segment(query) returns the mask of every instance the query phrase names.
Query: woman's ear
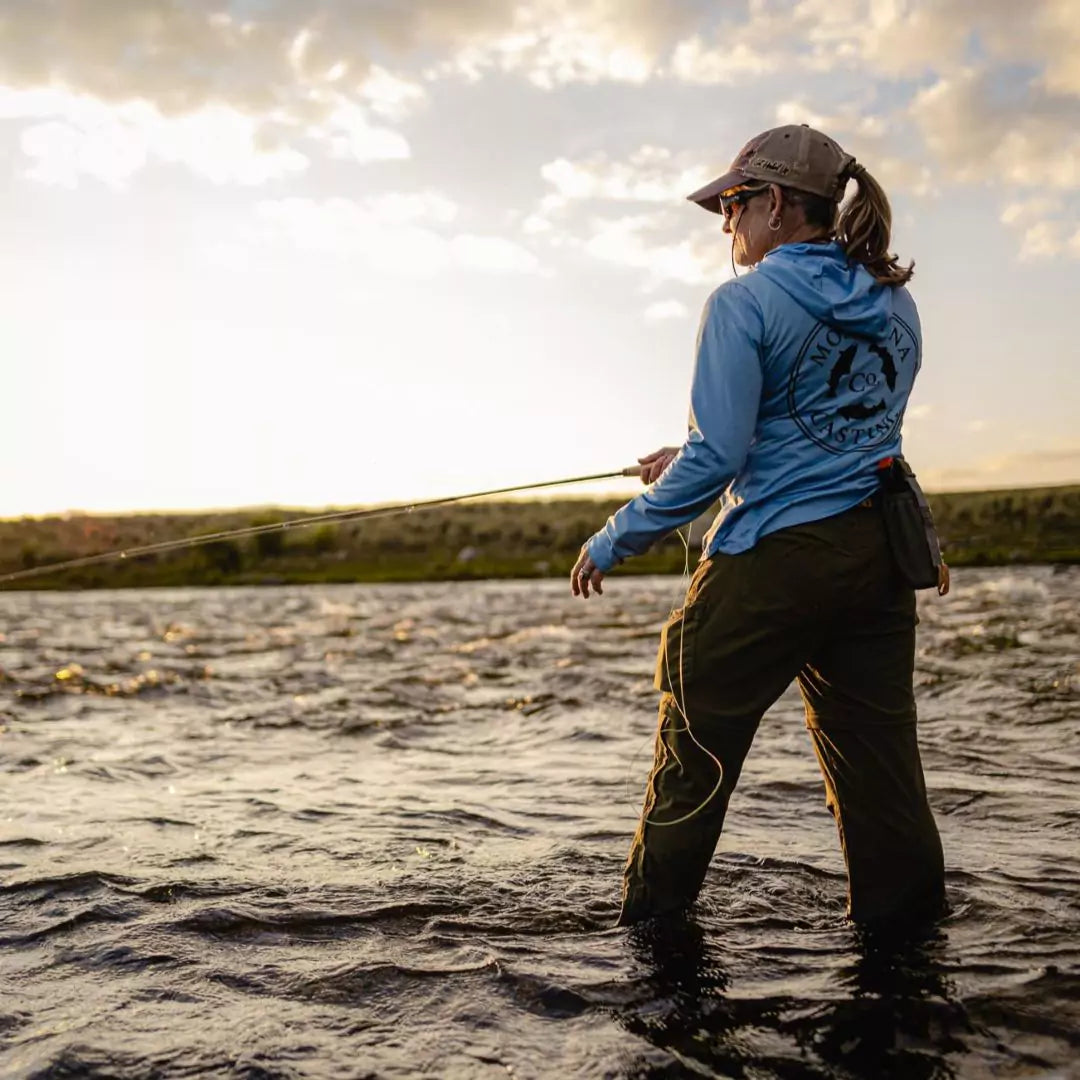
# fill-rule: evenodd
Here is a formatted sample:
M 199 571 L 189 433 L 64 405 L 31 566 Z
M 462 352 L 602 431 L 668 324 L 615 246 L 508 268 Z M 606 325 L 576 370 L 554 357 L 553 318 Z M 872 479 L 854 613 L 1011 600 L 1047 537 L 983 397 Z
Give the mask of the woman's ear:
M 784 207 L 783 189 L 777 184 L 770 184 L 770 218 L 780 218 L 782 214 Z

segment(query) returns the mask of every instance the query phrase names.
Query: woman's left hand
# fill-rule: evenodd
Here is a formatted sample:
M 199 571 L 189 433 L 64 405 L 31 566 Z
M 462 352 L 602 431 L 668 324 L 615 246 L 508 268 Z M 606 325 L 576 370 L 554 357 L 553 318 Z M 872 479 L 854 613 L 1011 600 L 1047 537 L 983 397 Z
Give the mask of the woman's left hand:
M 574 596 L 581 595 L 584 599 L 588 599 L 590 592 L 590 586 L 599 594 L 603 593 L 602 583 L 604 575 L 602 571 L 597 568 L 589 556 L 587 547 L 583 546 L 571 574 L 571 589 Z

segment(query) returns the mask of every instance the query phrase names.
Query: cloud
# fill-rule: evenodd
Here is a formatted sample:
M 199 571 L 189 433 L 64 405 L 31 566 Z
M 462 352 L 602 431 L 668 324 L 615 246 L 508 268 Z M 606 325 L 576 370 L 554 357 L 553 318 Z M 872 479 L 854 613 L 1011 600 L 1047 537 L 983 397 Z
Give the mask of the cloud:
M 709 49 L 700 36 L 696 35 L 679 43 L 672 54 L 670 71 L 681 82 L 704 85 L 730 85 L 738 80 L 764 75 L 777 69 L 780 60 L 776 54 L 766 54 L 758 51 L 744 42 L 735 42 Z
M 650 304 L 643 313 L 645 319 L 649 321 L 663 321 L 686 318 L 690 311 L 685 304 L 677 300 L 670 299 Z
M 359 95 L 367 102 L 374 113 L 391 120 L 401 120 L 429 98 L 425 89 L 417 82 L 402 78 L 378 66 L 374 66 L 358 88 Z
M 796 62 L 823 70 L 844 66 L 891 78 L 917 77 L 970 64 L 979 56 L 990 66 L 1030 64 L 1040 67 L 1038 82 L 1049 93 L 1080 93 L 1080 11 L 1073 0 L 1031 0 L 1021 5 L 1012 0 L 800 0 L 784 13 L 766 4 L 752 5 L 750 18 L 739 30 L 739 39 L 755 44 L 770 39 L 775 47 L 795 53 Z M 807 42 L 809 50 L 798 47 L 800 42 Z
M 965 182 L 982 182 L 1026 188 L 1035 187 L 1069 189 L 1080 188 L 1080 107 L 1070 96 L 1049 93 L 1033 81 L 1016 86 L 1003 85 L 988 69 L 967 68 L 942 78 L 916 96 L 910 111 L 928 146 L 953 179 Z
M 1020 246 L 1018 256 L 1021 261 L 1031 261 L 1063 255 L 1080 258 L 1080 206 L 1076 198 L 1068 199 L 1057 193 L 1050 195 L 1042 194 L 1008 203 L 1001 212 L 1000 221 L 1020 234 Z
M 579 162 L 560 158 L 541 166 L 541 176 L 553 189 L 555 198 L 544 205 L 549 209 L 563 205 L 572 200 L 594 199 L 668 203 L 684 199 L 688 193 L 703 185 L 709 178 L 708 171 L 699 165 L 680 164 L 670 150 L 645 144 L 624 161 L 614 161 L 601 152 Z
M 1019 257 L 1024 262 L 1057 255 L 1064 251 L 1066 246 L 1066 239 L 1057 223 L 1042 221 L 1031 226 L 1024 231 Z
M 1080 6 L 1068 0 L 791 0 L 750 0 L 744 5 L 709 5 L 700 0 L 521 0 L 422 0 L 400 5 L 377 0 L 263 0 L 225 5 L 219 0 L 139 0 L 94 4 L 81 0 L 36 0 L 6 5 L 1 23 L 0 82 L 17 92 L 47 90 L 124 109 L 139 105 L 155 111 L 156 141 L 124 119 L 87 130 L 62 111 L 35 120 L 22 144 L 30 159 L 30 175 L 70 186 L 82 174 L 118 184 L 154 159 L 178 161 L 221 182 L 255 183 L 300 172 L 319 153 L 356 162 L 403 159 L 411 153 L 405 135 L 392 128 L 437 100 L 428 79 L 510 73 L 546 89 L 603 82 L 637 86 L 656 79 L 695 86 L 739 85 L 800 70 L 856 72 L 881 93 L 813 110 L 800 100 L 781 103 L 777 118 L 814 117 L 867 161 L 886 187 L 932 195 L 941 177 L 968 184 L 999 176 L 1014 184 L 1079 189 Z M 935 80 L 915 93 L 890 79 Z M 169 123 L 185 116 L 199 116 L 190 133 Z M 215 162 L 200 148 L 216 140 Z M 621 181 L 613 173 L 605 178 L 609 191 Z M 651 181 L 635 177 L 639 192 Z M 160 148 L 176 146 L 171 159 Z
M 834 65 L 861 66 L 889 75 L 916 75 L 950 62 L 965 50 L 973 19 L 977 17 L 975 5 L 967 0 L 935 0 L 931 3 L 875 2 L 864 0 L 801 0 L 794 9 L 796 23 L 811 46 L 816 66 L 826 68 Z M 982 0 L 984 11 L 994 6 L 993 0 Z M 959 17 L 960 8 L 967 13 L 967 26 Z
M 368 90 L 378 98 L 387 88 L 374 61 L 379 51 L 452 50 L 473 39 L 485 37 L 512 22 L 513 10 L 499 0 L 415 0 L 407 4 L 387 4 L 378 0 L 260 0 L 259 4 L 225 5 L 218 0 L 186 0 L 182 3 L 164 3 L 159 0 L 125 0 L 121 3 L 87 3 L 83 0 L 34 0 L 30 3 L 6 4 L 3 19 L 4 48 L 0 52 L 0 82 L 18 88 L 61 85 L 110 102 L 145 99 L 166 113 L 192 112 L 216 103 L 259 116 L 302 103 L 306 86 L 341 82 L 350 94 L 374 75 Z
M 1045 62 L 1042 81 L 1048 92 L 1080 95 L 1080 14 L 1074 0 L 1053 0 L 1040 6 L 1036 24 L 1039 43 L 1042 47 L 1041 55 Z
M 827 70 L 842 65 L 889 76 L 918 75 L 971 60 L 975 45 L 990 60 L 1044 63 L 1042 78 L 1048 92 L 1080 92 L 1080 14 L 1073 0 L 930 0 L 751 0 L 745 5 L 712 5 L 696 0 L 522 0 L 414 0 L 396 5 L 377 0 L 273 0 L 227 5 L 220 0 L 133 0 L 95 4 L 80 0 L 36 0 L 5 5 L 0 81 L 15 87 L 63 85 L 109 101 L 148 99 L 168 114 L 221 103 L 254 115 L 292 106 L 289 100 L 305 87 L 337 83 L 347 95 L 386 99 L 386 77 L 408 83 L 382 66 L 391 55 L 403 62 L 420 58 L 427 70 L 480 77 L 489 70 L 512 71 L 548 88 L 575 82 L 640 82 L 662 76 L 708 85 L 755 77 L 798 64 Z M 390 108 L 421 103 L 414 83 Z
M 324 121 L 308 128 L 308 134 L 315 139 L 327 143 L 334 158 L 349 159 L 360 163 L 381 160 L 394 160 L 407 159 L 410 155 L 409 143 L 398 133 L 372 124 L 365 109 L 351 102 L 341 101 L 329 111 Z
M 700 211 L 694 218 L 686 217 L 685 195 L 709 180 L 710 172 L 663 147 L 644 145 L 621 161 L 600 153 L 578 161 L 561 158 L 541 166 L 541 175 L 551 188 L 522 226 L 527 233 L 542 237 L 550 246 L 578 251 L 594 259 L 645 272 L 645 289 L 655 288 L 667 280 L 692 285 L 719 281 L 726 273 L 728 248 L 713 217 L 704 225 Z M 596 210 L 615 204 L 639 204 L 642 212 L 612 216 Z
M 183 164 L 194 173 L 214 183 L 260 184 L 268 180 L 304 171 L 308 165 L 308 156 L 274 138 L 273 127 L 261 125 L 254 119 L 224 106 L 209 106 L 183 116 L 166 116 L 146 102 L 132 102 L 114 108 L 92 97 L 54 90 L 12 91 L 0 88 L 0 117 L 36 120 L 20 134 L 20 147 L 31 163 L 28 176 L 45 183 L 76 187 L 81 176 L 90 176 L 117 188 L 150 163 Z
M 660 6 L 652 0 L 536 0 L 518 5 L 505 5 L 515 15 L 506 30 L 469 44 L 435 69 L 442 74 L 455 73 L 475 81 L 491 70 L 521 74 L 533 84 L 549 91 L 573 83 L 617 82 L 640 85 L 662 73 L 663 64 L 673 47 L 701 18 L 701 5 L 694 0 L 672 0 Z
M 1009 202 L 1002 210 L 1000 217 L 1002 223 L 1010 226 L 1022 224 L 1035 218 L 1054 213 L 1060 210 L 1062 206 L 1061 196 L 1050 196 L 1043 194 L 1035 197 Z
M 215 183 L 256 184 L 306 169 L 311 151 L 320 147 L 334 157 L 365 162 L 409 157 L 408 142 L 384 122 L 399 121 L 428 100 L 422 86 L 375 61 L 380 51 L 434 48 L 447 50 L 505 23 L 508 13 L 496 0 L 425 0 L 405 5 L 388 5 L 370 0 L 324 0 L 314 3 L 274 0 L 224 9 L 219 0 L 186 0 L 182 4 L 143 0 L 91 5 L 79 0 L 38 0 L 6 5 L 0 21 L 0 84 L 4 117 L 37 121 L 21 134 L 21 147 L 30 160 L 31 178 L 72 187 L 87 174 L 117 186 L 153 160 L 182 164 Z
M 523 69 L 532 83 L 546 90 L 570 83 L 594 84 L 603 81 L 639 84 L 647 82 L 653 73 L 655 60 L 640 49 L 618 43 L 612 36 L 589 29 L 568 26 L 549 30 L 543 37 L 522 36 L 511 40 L 521 42 L 523 46 L 516 53 L 512 45 L 503 52 L 503 70 Z
M 1018 259 L 1027 262 L 1061 256 L 1080 257 L 1080 118 L 1080 103 L 1073 97 L 1049 91 L 1043 80 L 1027 78 L 1005 85 L 998 75 L 986 69 L 966 68 L 939 80 L 916 96 L 909 111 L 946 176 L 956 182 L 990 185 L 1013 193 L 1000 210 L 1000 221 L 1019 236 Z
M 547 90 L 574 83 L 595 84 L 604 81 L 643 84 L 652 77 L 657 63 L 656 57 L 636 47 L 621 43 L 617 34 L 567 18 L 536 29 L 521 29 L 463 49 L 451 59 L 433 69 L 434 74 L 456 74 L 476 82 L 490 70 L 521 74 L 537 87 Z
M 185 166 L 194 174 L 218 184 L 256 185 L 307 170 L 310 159 L 306 151 L 322 143 L 332 156 L 360 162 L 409 158 L 410 146 L 400 134 L 372 123 L 364 108 L 341 100 L 320 122 L 302 127 L 270 117 L 256 117 L 223 105 L 208 105 L 187 113 L 168 115 L 146 100 L 112 104 L 93 97 L 58 89 L 16 90 L 0 87 L 0 119 L 37 120 L 20 133 L 20 148 L 32 163 L 27 175 L 42 182 L 76 187 L 80 176 L 90 176 L 113 186 L 120 186 L 152 162 Z
M 930 403 L 925 403 L 910 407 L 905 412 L 904 419 L 905 425 L 922 421 L 934 413 L 935 409 L 934 405 Z
M 515 72 L 548 89 L 576 82 L 612 81 L 639 84 L 660 77 L 703 86 L 749 81 L 780 71 L 800 69 L 822 72 L 849 69 L 888 79 L 919 77 L 968 64 L 981 55 L 989 65 L 1037 64 L 1039 83 L 1047 93 L 1080 94 L 1080 9 L 1073 0 L 923 0 L 748 0 L 743 17 L 733 14 L 734 5 L 707 5 L 697 0 L 676 0 L 660 5 L 651 0 L 535 0 L 506 7 L 503 25 L 491 18 L 487 33 L 477 34 L 437 70 L 477 79 L 489 70 Z
M 1005 0 L 803 0 L 784 7 L 763 0 L 749 4 L 745 19 L 725 22 L 710 35 L 699 32 L 676 46 L 671 71 L 684 81 L 721 83 L 756 78 L 774 71 L 809 69 L 832 73 L 841 68 L 866 75 L 878 88 L 897 78 L 935 79 L 911 97 L 901 85 L 889 94 L 886 110 L 871 96 L 816 110 L 800 100 L 784 102 L 777 108 L 777 123 L 805 122 L 829 132 L 862 159 L 887 188 L 902 188 L 921 195 L 936 194 L 940 176 L 961 183 L 979 183 L 996 178 L 1024 186 L 1049 185 L 1064 189 L 1080 189 L 1080 7 L 1072 0 L 1037 0 L 1021 5 Z
M 674 231 L 671 217 L 663 212 L 655 214 L 634 215 L 611 219 L 595 219 L 590 222 L 588 239 L 581 245 L 581 250 L 593 258 L 625 268 L 644 271 L 647 290 L 667 282 L 676 282 L 688 285 L 717 284 L 728 276 L 727 266 L 729 254 L 728 245 L 719 230 L 699 230 L 676 241 L 670 238 Z
M 271 237 L 284 237 L 302 249 L 345 256 L 380 272 L 410 277 L 426 277 L 455 268 L 499 273 L 530 273 L 539 271 L 539 261 L 533 253 L 506 238 L 465 233 L 449 236 L 439 229 L 457 218 L 457 206 L 437 193 L 394 194 L 360 200 L 293 198 L 260 201 L 256 209 L 259 218 L 270 228 Z
M 499 0 L 415 0 L 397 5 L 380 0 L 273 0 L 227 5 L 218 0 L 129 0 L 89 3 L 84 0 L 35 0 L 4 5 L 0 83 L 16 88 L 63 87 L 113 103 L 144 99 L 171 116 L 219 104 L 259 117 L 278 110 L 306 120 L 318 119 L 319 103 L 307 100 L 307 89 L 335 85 L 348 100 L 367 101 L 380 116 L 395 120 L 425 99 L 421 86 L 385 68 L 388 56 L 438 72 L 477 77 L 489 70 L 513 71 L 546 88 L 577 82 L 617 81 L 639 83 L 649 79 L 680 36 L 687 35 L 701 15 L 700 0 L 671 0 L 660 7 L 651 0 L 528 0 L 518 5 Z
M 1061 221 L 1040 221 L 1024 230 L 1019 256 L 1022 261 L 1030 261 L 1062 255 L 1080 259 L 1080 228 L 1075 219 L 1071 222 Z

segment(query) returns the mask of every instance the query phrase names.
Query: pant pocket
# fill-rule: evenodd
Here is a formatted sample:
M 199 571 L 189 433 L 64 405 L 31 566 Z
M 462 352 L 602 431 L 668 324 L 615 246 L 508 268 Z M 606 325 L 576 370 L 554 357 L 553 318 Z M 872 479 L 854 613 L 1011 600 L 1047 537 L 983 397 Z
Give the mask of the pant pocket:
M 654 687 L 663 692 L 674 694 L 681 701 L 684 688 L 693 682 L 697 674 L 698 639 L 702 613 L 701 604 L 689 603 L 671 614 L 662 629 L 654 679 Z

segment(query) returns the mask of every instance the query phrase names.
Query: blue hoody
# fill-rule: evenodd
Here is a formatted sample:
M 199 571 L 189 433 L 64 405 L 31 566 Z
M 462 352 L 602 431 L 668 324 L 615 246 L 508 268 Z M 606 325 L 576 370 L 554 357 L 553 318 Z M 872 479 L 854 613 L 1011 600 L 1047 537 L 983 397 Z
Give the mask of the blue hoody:
M 615 513 L 587 545 L 594 564 L 604 571 L 704 512 L 722 494 L 721 507 L 704 541 L 704 557 L 748 551 L 764 536 L 779 529 L 836 515 L 858 504 L 877 489 L 876 462 L 899 453 L 902 417 L 921 361 L 921 334 L 916 306 L 906 288 L 881 285 L 860 265 L 850 264 L 839 244 L 785 244 L 770 252 L 753 272 L 719 286 L 707 300 L 700 325 L 691 391 L 689 434 L 679 453 L 657 481 Z

